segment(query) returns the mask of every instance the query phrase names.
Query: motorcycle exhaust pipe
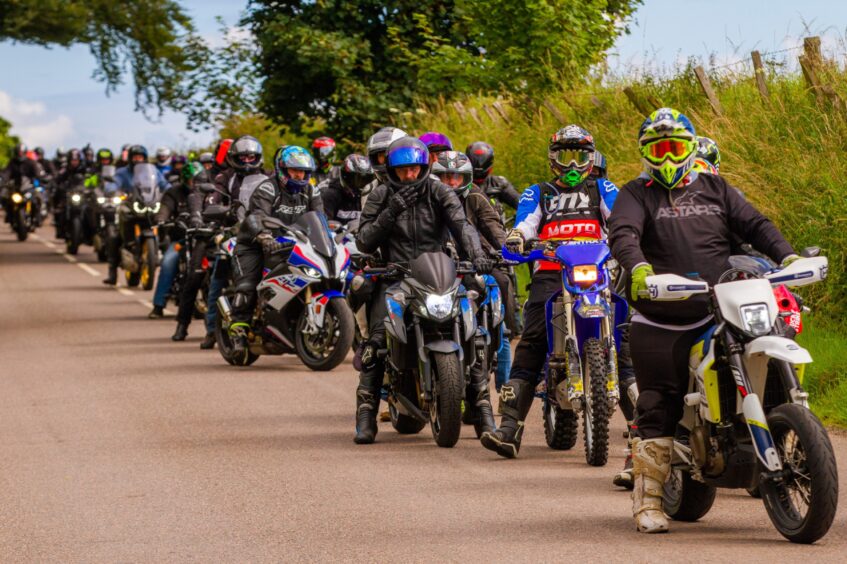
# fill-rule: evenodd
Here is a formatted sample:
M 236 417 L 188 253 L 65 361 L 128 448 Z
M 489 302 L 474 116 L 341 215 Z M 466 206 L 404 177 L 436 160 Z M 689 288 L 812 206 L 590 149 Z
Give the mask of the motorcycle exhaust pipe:
M 232 310 L 230 302 L 226 296 L 220 296 L 217 301 L 217 306 L 225 326 L 231 325 L 232 321 Z

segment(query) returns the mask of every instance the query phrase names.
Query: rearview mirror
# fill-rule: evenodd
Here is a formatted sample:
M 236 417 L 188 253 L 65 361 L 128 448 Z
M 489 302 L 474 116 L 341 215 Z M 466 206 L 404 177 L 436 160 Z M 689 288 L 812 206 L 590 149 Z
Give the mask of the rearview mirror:
M 209 205 L 203 210 L 202 215 L 203 219 L 207 221 L 217 221 L 221 220 L 225 218 L 229 212 L 230 207 L 222 205 Z

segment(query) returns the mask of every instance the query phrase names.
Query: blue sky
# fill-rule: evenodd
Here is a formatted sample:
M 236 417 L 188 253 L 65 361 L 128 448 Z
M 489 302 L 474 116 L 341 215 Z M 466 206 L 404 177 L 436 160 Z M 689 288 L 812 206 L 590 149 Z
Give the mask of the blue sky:
M 44 145 L 50 152 L 57 146 L 80 146 L 90 141 L 95 147 L 108 146 L 116 149 L 125 142 L 141 142 L 151 149 L 163 145 L 177 147 L 210 143 L 214 132 L 192 133 L 186 129 L 184 119 L 178 115 L 165 115 L 160 123 L 150 122 L 134 111 L 132 85 L 126 85 L 107 98 L 104 86 L 90 78 L 95 64 L 86 46 L 51 49 L 0 42 L 0 115 L 13 122 L 13 131 L 23 136 L 30 145 Z M 611 67 L 625 73 L 640 69 L 665 70 L 692 55 L 705 59 L 714 54 L 717 65 L 747 59 L 751 50 L 772 51 L 794 46 L 805 33 L 804 21 L 813 34 L 823 35 L 825 48 L 836 49 L 847 27 L 847 3 L 827 0 L 647 0 L 636 14 L 631 34 L 620 38 L 610 58 Z M 219 37 L 215 16 L 222 16 L 227 24 L 235 23 L 246 2 L 238 0 L 191 0 L 182 2 L 194 18 L 199 32 L 210 39 Z

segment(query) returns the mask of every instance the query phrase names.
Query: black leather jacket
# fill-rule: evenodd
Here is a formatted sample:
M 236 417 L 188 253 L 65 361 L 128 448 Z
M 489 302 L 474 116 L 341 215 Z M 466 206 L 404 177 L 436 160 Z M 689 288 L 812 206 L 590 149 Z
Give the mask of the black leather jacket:
M 344 224 L 348 223 L 359 218 L 362 208 L 362 197 L 356 194 L 342 186 L 340 176 L 335 176 L 328 179 L 318 185 L 318 189 L 323 202 L 324 211 L 328 219 Z
M 254 239 L 259 233 L 269 230 L 262 226 L 261 221 L 263 217 L 273 217 L 290 226 L 301 216 L 309 211 L 323 212 L 323 204 L 317 187 L 309 186 L 299 193 L 293 194 L 279 186 L 278 180 L 274 177 L 258 186 L 253 193 L 250 202 L 250 214 L 242 226 L 240 238 Z
M 370 193 L 361 215 L 359 229 L 356 240 L 360 250 L 367 253 L 374 253 L 379 249 L 384 260 L 394 262 L 407 262 L 425 252 L 442 252 L 448 236 L 447 229 L 461 246 L 465 256 L 471 259 L 485 256 L 480 244 L 479 235 L 466 218 L 462 203 L 452 189 L 429 177 L 420 187 L 420 196 L 414 205 L 395 216 L 388 207 L 389 198 L 394 193 L 394 189 L 382 183 Z

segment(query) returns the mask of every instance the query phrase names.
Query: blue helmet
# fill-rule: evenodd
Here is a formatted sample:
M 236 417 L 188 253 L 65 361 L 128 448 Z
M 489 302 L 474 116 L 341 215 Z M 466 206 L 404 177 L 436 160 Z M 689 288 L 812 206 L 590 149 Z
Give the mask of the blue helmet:
M 275 172 L 280 184 L 290 192 L 297 193 L 307 188 L 310 184 L 311 173 L 315 171 L 315 163 L 313 157 L 305 148 L 298 146 L 291 145 L 286 147 L 279 153 L 274 161 Z M 289 169 L 301 170 L 306 173 L 303 180 L 297 180 L 290 177 Z
M 428 148 L 421 140 L 407 135 L 391 143 L 387 150 L 386 169 L 389 183 L 395 187 L 412 186 L 417 186 L 421 184 L 429 177 L 431 167 Z M 408 181 L 401 180 L 395 171 L 399 168 L 416 166 L 420 169 L 415 179 Z

